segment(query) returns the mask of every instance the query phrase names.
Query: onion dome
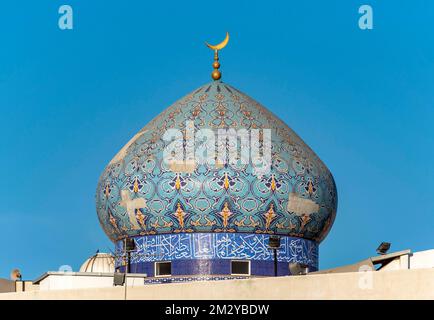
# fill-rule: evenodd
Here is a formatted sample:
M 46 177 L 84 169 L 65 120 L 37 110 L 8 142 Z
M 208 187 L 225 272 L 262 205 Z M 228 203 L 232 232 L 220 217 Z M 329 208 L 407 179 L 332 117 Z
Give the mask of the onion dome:
M 79 272 L 84 272 L 105 273 L 114 273 L 115 269 L 115 261 L 114 257 L 110 254 L 97 252 L 96 254 L 88 258 L 81 266 Z
M 175 233 L 244 233 L 285 235 L 313 240 L 318 243 L 327 235 L 335 218 L 337 207 L 337 190 L 331 173 L 320 159 L 294 131 L 262 105 L 229 84 L 216 80 L 201 86 L 170 106 L 138 132 L 119 152 L 105 168 L 99 180 L 96 195 L 96 204 L 99 220 L 106 234 L 114 241 L 125 237 Z M 236 131 L 242 146 L 242 132 L 247 134 L 247 147 L 253 150 L 255 146 L 263 150 L 261 154 L 270 153 L 267 170 L 260 172 L 253 157 L 243 162 L 239 152 L 227 161 L 220 161 L 217 155 L 213 161 L 202 163 L 187 160 L 187 151 L 184 156 L 184 162 L 166 161 L 165 151 L 170 143 L 166 138 L 168 132 L 181 138 L 181 144 L 186 150 L 195 136 L 198 146 L 201 129 L 211 130 L 215 135 L 215 140 L 211 140 L 217 150 L 229 150 L 230 139 L 218 139 L 218 133 Z M 262 165 L 268 164 L 263 158 Z M 270 148 L 266 151 L 266 141 Z

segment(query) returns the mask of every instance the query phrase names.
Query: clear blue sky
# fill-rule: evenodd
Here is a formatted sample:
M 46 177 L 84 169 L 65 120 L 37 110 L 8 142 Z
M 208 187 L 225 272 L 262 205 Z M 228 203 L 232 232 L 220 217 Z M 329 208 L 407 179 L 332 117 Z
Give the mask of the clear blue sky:
M 104 167 L 124 144 L 150 120 L 177 99 L 210 80 L 212 54 L 203 41 L 219 42 L 229 30 L 232 40 L 221 54 L 223 80 L 247 93 L 277 114 L 304 139 L 332 171 L 338 187 L 339 201 L 337 218 L 329 235 L 320 247 L 320 267 L 327 268 L 357 261 L 374 254 L 379 241 L 391 241 L 393 250 L 410 248 L 414 251 L 434 248 L 434 124 L 434 2 L 429 0 L 385 1 L 238 1 L 196 1 L 92 1 L 62 0 L 26 1 L 18 0 L 0 4 L 0 244 L 0 277 L 8 277 L 11 268 L 20 267 L 25 277 L 32 279 L 46 271 L 68 264 L 76 270 L 84 260 L 96 250 L 107 251 L 111 244 L 100 227 L 95 210 L 94 199 L 97 180 Z M 65 3 L 74 6 L 74 31 L 62 31 L 57 27 L 58 7 Z M 364 32 L 358 28 L 358 7 L 366 2 L 374 8 L 374 30 Z

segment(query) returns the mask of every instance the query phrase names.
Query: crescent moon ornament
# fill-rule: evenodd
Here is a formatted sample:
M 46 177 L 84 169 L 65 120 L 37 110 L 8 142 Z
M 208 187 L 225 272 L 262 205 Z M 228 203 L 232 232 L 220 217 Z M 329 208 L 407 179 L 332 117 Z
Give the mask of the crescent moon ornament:
M 211 75 L 214 80 L 219 80 L 221 77 L 221 72 L 218 70 L 220 67 L 219 59 L 218 54 L 219 50 L 223 49 L 228 43 L 229 41 L 229 34 L 227 31 L 225 39 L 220 43 L 216 45 L 211 45 L 206 42 L 205 41 L 206 46 L 213 50 L 215 54 L 214 55 L 214 60 L 213 67 L 214 69 Z
M 220 50 L 224 48 L 228 43 L 229 39 L 229 34 L 227 31 L 225 39 L 220 43 L 216 45 L 211 45 L 208 43 L 207 42 L 205 43 L 210 49 L 215 50 Z

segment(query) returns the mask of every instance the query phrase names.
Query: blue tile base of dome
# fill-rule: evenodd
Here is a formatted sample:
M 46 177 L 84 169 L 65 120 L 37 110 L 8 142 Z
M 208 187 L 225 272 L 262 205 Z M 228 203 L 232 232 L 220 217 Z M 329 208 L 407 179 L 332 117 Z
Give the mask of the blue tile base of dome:
M 251 277 L 241 276 L 204 276 L 198 275 L 200 276 L 193 276 L 171 277 L 155 277 L 145 278 L 144 283 L 145 284 L 151 284 L 174 283 L 181 283 L 197 281 L 217 281 L 226 280 L 243 279 L 247 279 Z
M 273 251 L 268 248 L 269 235 L 265 234 L 233 233 L 181 233 L 177 234 L 165 234 L 134 237 L 136 245 L 136 251 L 131 253 L 130 264 L 130 273 L 145 273 L 150 277 L 155 277 L 155 263 L 162 261 L 171 261 L 171 276 L 178 279 L 186 278 L 186 280 L 195 276 L 208 276 L 210 280 L 222 278 L 234 277 L 231 273 L 231 260 L 250 260 L 250 276 L 274 276 L 274 264 Z M 310 271 L 318 271 L 318 244 L 310 240 L 286 236 L 281 236 L 281 244 L 278 250 L 278 275 L 289 275 L 288 264 L 296 262 L 308 265 Z M 122 240 L 116 243 L 117 256 L 122 255 Z M 156 282 L 174 282 L 165 277 Z M 122 258 L 116 260 L 116 266 L 121 268 Z

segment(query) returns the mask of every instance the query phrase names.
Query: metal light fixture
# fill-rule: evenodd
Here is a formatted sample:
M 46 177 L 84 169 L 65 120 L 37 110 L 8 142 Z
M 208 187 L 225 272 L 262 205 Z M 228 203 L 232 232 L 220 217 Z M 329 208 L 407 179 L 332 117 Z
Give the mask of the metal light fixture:
M 269 248 L 273 250 L 274 258 L 274 276 L 278 277 L 277 276 L 277 268 L 278 264 L 277 257 L 277 251 L 280 246 L 280 237 L 276 236 L 270 236 L 269 238 L 269 242 L 268 244 Z
M 115 272 L 114 275 L 114 281 L 113 285 L 116 286 L 123 286 L 125 282 L 125 273 Z
M 280 237 L 276 236 L 270 236 L 268 245 L 270 249 L 276 249 L 280 247 L 280 239 L 281 241 Z
M 114 277 L 114 285 L 124 285 L 124 299 L 127 300 L 127 285 L 128 287 L 127 278 L 127 274 L 130 273 L 130 260 L 131 252 L 135 251 L 136 249 L 136 245 L 134 240 L 135 239 L 126 237 L 123 242 L 124 256 L 124 260 L 125 266 L 124 273 L 115 272 Z
M 125 261 L 125 273 L 130 273 L 130 260 L 131 252 L 136 250 L 136 246 L 135 242 L 133 238 L 126 238 L 124 239 L 124 243 Z
M 125 238 L 125 244 L 124 242 L 125 250 L 126 251 L 134 251 L 136 247 L 135 242 L 133 238 Z
M 385 255 L 390 248 L 391 247 L 391 243 L 386 242 L 382 242 L 376 250 L 377 253 L 381 255 Z

